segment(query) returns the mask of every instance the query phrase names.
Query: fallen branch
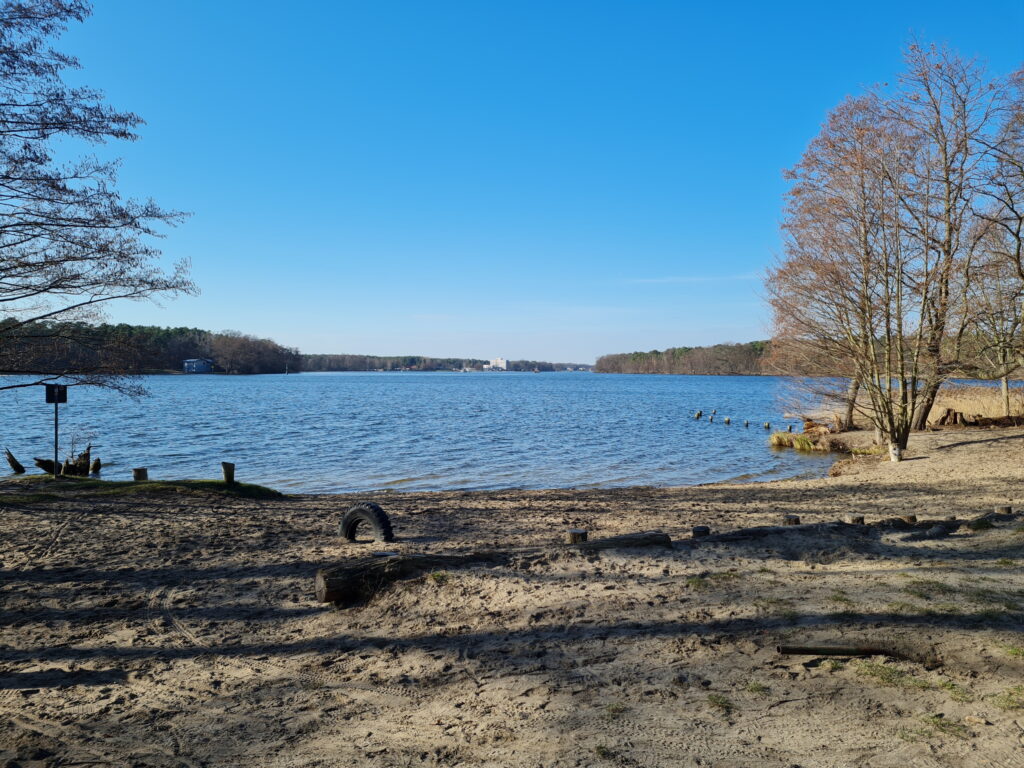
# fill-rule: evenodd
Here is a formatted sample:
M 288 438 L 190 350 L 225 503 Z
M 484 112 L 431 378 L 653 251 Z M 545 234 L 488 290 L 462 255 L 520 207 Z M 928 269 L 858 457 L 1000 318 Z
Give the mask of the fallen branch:
M 395 581 L 414 577 L 433 571 L 477 565 L 504 565 L 518 557 L 542 554 L 543 550 L 536 548 L 479 551 L 461 554 L 392 554 L 380 557 L 359 558 L 336 566 L 318 569 L 315 577 L 314 590 L 318 602 L 332 602 L 342 606 L 349 606 L 367 601 L 383 587 Z M 559 545 L 557 549 L 587 552 L 656 546 L 671 548 L 673 543 L 667 533 L 651 532 L 629 534 L 573 544 Z

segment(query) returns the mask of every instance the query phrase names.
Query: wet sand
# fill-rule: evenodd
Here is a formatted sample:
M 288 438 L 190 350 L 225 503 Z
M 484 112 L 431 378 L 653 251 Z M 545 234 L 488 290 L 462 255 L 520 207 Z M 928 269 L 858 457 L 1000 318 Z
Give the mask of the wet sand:
M 934 541 L 905 541 L 906 532 L 872 530 L 866 535 L 814 535 L 799 531 L 752 542 L 684 545 L 696 523 L 722 531 L 776 523 L 787 513 L 813 524 L 862 513 L 868 522 L 896 515 L 972 518 L 1003 504 L 1024 509 L 1024 429 L 946 430 L 915 436 L 906 461 L 894 465 L 867 458 L 844 461 L 830 479 L 677 488 L 365 494 L 254 501 L 191 493 L 31 501 L 14 485 L 1 486 L 0 766 L 624 766 L 1024 766 L 1024 515 Z M 315 602 L 311 589 L 316 568 L 383 548 L 379 543 L 350 544 L 336 534 L 341 512 L 362 499 L 379 502 L 395 523 L 397 540 L 386 549 L 401 552 L 454 552 L 491 547 L 540 546 L 545 554 L 501 566 L 453 569 L 392 584 L 360 607 L 341 609 Z M 586 528 L 592 538 L 656 529 L 683 543 L 675 548 L 581 553 L 556 546 L 568 527 Z M 877 657 L 854 660 L 779 655 L 774 648 L 782 643 L 883 645 L 921 659 L 937 654 L 942 665 Z

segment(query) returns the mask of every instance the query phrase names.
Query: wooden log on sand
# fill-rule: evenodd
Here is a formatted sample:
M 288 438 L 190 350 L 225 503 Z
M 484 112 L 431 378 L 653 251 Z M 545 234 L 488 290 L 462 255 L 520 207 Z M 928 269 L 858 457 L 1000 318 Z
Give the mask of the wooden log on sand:
M 476 565 L 503 565 L 517 557 L 544 554 L 540 548 L 480 551 L 461 554 L 409 554 L 355 559 L 338 565 L 319 569 L 315 575 L 314 592 L 318 602 L 332 602 L 342 606 L 348 606 L 366 601 L 384 586 L 399 580 L 415 577 L 427 572 Z M 561 546 L 562 549 L 577 549 L 584 552 L 656 546 L 671 548 L 673 543 L 667 534 L 652 531 L 606 538 Z
M 21 474 L 26 472 L 25 467 L 17 460 L 9 449 L 5 448 L 5 455 L 8 463 L 15 474 Z

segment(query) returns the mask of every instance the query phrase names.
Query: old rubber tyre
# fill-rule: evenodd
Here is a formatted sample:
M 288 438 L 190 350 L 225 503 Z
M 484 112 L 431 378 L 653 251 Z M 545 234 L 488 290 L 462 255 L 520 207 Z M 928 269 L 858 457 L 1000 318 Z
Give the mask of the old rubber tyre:
M 388 516 L 379 505 L 371 502 L 362 502 L 350 508 L 342 517 L 339 527 L 339 533 L 349 541 L 355 541 L 360 529 L 369 528 L 372 532 L 375 539 L 386 542 L 391 542 L 394 538 L 392 526 Z

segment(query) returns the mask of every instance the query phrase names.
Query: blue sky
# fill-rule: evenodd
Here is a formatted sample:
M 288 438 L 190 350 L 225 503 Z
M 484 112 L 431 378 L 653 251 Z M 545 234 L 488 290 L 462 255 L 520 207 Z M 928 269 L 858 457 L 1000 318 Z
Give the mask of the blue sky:
M 783 169 L 794 163 L 830 108 L 865 85 L 893 79 L 901 68 L 901 51 L 912 35 L 982 57 L 1000 75 L 1024 62 L 1024 2 L 737 3 L 433 0 L 342 2 L 177 1 L 97 0 L 93 18 L 67 32 L 59 47 L 80 57 L 84 69 L 68 79 L 104 89 L 111 104 L 140 113 L 147 121 L 140 141 L 103 149 L 123 158 L 122 190 L 194 214 L 162 243 L 167 259 L 189 258 L 202 295 L 164 303 L 111 306 L 114 321 L 241 330 L 314 352 L 522 358 L 588 362 L 603 353 L 765 338 L 769 321 L 759 278 L 778 251 Z

